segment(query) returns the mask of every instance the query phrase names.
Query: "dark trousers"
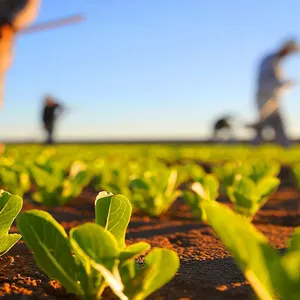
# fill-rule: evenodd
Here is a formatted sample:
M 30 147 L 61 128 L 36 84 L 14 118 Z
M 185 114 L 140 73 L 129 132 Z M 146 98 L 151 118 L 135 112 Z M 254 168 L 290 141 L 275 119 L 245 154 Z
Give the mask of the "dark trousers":
M 47 135 L 46 143 L 49 144 L 53 144 L 53 136 L 54 126 L 54 122 L 52 121 L 48 121 L 44 122 L 44 127 L 46 131 Z
M 275 142 L 276 142 L 284 147 L 288 147 L 291 144 L 285 130 L 284 122 L 278 109 L 277 111 L 273 113 L 262 122 L 259 125 L 256 129 L 256 136 L 253 142 L 255 144 L 260 144 L 263 140 L 262 132 L 265 127 L 272 127 L 275 132 Z

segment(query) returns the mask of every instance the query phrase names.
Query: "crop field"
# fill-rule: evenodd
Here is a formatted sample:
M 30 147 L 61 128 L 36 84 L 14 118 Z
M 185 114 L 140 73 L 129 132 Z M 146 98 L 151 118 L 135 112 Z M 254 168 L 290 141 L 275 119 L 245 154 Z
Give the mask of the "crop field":
M 293 300 L 300 299 L 300 147 L 296 146 L 286 149 L 270 145 L 255 147 L 244 145 L 153 145 L 62 145 L 51 147 L 32 145 L 8 145 L 0 160 L 0 299 L 119 299 L 124 300 L 161 299 L 214 299 L 218 300 L 233 299 Z

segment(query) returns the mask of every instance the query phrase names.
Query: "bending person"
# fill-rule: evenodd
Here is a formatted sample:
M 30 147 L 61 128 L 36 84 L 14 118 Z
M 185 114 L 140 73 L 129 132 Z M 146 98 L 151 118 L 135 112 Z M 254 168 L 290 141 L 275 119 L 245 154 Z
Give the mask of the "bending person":
M 294 82 L 289 80 L 285 80 L 282 75 L 281 64 L 283 59 L 292 54 L 299 51 L 299 47 L 293 39 L 285 43 L 279 50 L 265 57 L 262 61 L 260 67 L 258 79 L 258 87 L 257 91 L 256 102 L 259 112 L 259 122 L 252 126 L 256 131 L 256 136 L 253 142 L 255 144 L 260 144 L 263 140 L 262 133 L 265 127 L 271 127 L 275 132 L 275 141 L 285 147 L 289 146 L 290 142 L 286 132 L 284 122 L 281 115 L 280 106 L 280 99 L 283 92 L 294 84 Z

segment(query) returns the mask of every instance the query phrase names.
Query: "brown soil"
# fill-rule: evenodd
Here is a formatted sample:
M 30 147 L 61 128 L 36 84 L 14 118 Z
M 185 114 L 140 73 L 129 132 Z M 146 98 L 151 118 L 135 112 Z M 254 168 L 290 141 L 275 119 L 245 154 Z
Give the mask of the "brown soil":
M 163 247 L 175 250 L 179 254 L 181 262 L 180 270 L 173 280 L 149 299 L 195 299 L 199 300 L 204 299 L 250 299 L 253 294 L 251 288 L 220 241 L 216 236 L 211 228 L 196 221 L 191 214 L 188 208 L 181 201 L 177 201 L 166 215 L 159 218 L 149 218 L 140 213 L 136 214 L 132 217 L 127 236 L 128 244 L 140 241 L 147 241 L 153 246 Z M 72 295 L 68 295 L 63 287 L 54 280 L 49 280 L 36 266 L 33 258 L 21 240 L 8 254 L 0 258 L 0 299 L 77 299 Z M 293 231 L 295 226 L 300 225 L 300 193 L 290 187 L 286 187 L 279 190 L 258 214 L 255 218 L 254 222 L 259 230 L 263 232 L 269 239 L 270 243 L 277 249 L 285 249 L 287 240 Z M 93 202 L 97 194 L 87 190 L 71 205 L 61 208 L 46 209 L 25 201 L 23 210 L 38 208 L 47 210 L 68 230 L 72 227 L 94 219 Z M 15 226 L 11 230 L 17 231 Z M 106 299 L 111 299 L 108 295 Z

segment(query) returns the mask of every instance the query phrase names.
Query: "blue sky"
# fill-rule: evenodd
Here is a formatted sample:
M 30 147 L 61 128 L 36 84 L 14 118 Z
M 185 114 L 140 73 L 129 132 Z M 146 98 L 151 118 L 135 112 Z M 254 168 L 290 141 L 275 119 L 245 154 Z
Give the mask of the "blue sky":
M 204 137 L 210 134 L 211 122 L 215 117 L 231 112 L 238 116 L 238 123 L 242 123 L 255 120 L 254 94 L 257 64 L 260 56 L 273 50 L 288 36 L 300 37 L 299 15 L 300 4 L 298 0 L 275 1 L 201 0 L 44 0 L 37 23 L 79 12 L 85 13 L 87 19 L 84 23 L 55 30 L 17 37 L 14 63 L 6 78 L 6 102 L 0 118 L 0 138 L 16 137 L 40 139 L 43 133 L 39 122 L 42 96 L 46 93 L 52 93 L 69 108 L 59 123 L 59 138 L 73 137 L 100 138 L 175 138 Z M 285 97 L 283 105 L 289 133 L 294 136 L 300 135 L 300 85 Z M 300 57 L 294 56 L 285 62 L 287 76 L 300 81 Z M 247 131 L 240 131 L 243 136 Z

